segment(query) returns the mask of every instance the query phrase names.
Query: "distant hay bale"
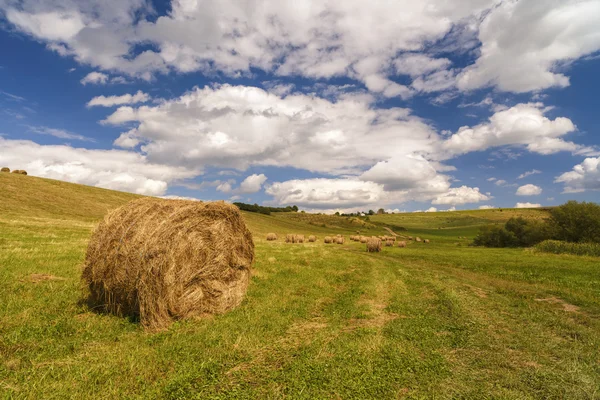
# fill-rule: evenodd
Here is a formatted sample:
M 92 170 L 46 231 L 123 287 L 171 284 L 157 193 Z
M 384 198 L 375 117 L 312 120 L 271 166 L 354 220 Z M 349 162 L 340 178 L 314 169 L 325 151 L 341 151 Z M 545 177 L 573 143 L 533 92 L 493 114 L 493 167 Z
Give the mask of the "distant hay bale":
M 266 237 L 266 240 L 269 241 L 273 241 L 277 240 L 277 235 L 274 233 L 268 233 Z
M 400 247 L 405 248 L 407 245 L 406 241 L 398 241 L 397 246 Z
M 415 240 L 417 242 L 422 242 L 422 239 L 420 237 L 416 237 Z
M 295 243 L 304 243 L 305 239 L 305 236 L 303 235 L 295 235 Z
M 363 243 L 367 243 L 367 242 L 369 238 L 365 237 L 366 236 L 361 236 L 360 238 L 360 242 Z
M 386 240 L 385 242 L 385 246 L 388 247 L 393 247 L 394 243 L 392 240 Z
M 341 236 L 336 238 L 336 243 L 339 244 L 344 244 L 345 239 L 343 238 L 345 237 Z
M 15 174 L 27 175 L 27 172 L 24 170 L 13 170 L 12 173 Z
M 325 237 L 324 238 L 324 243 L 328 244 L 332 243 L 333 240 L 332 237 L 327 236 Z
M 412 241 L 414 239 L 412 238 L 414 237 L 410 236 L 407 238 Z
M 342 235 L 341 234 L 337 234 L 336 237 L 342 237 Z
M 382 248 L 382 243 L 380 239 L 376 238 L 369 238 L 366 243 L 367 252 L 380 252 Z
M 311 234 L 308 238 L 308 241 L 311 242 L 316 242 L 316 238 L 317 240 L 316 236 L 312 235 Z
M 89 303 L 93 308 L 118 315 L 138 317 L 144 327 L 153 330 L 165 329 L 172 321 L 206 315 L 223 313 L 239 305 L 244 297 L 249 283 L 254 255 L 254 245 L 251 233 L 248 229 L 238 208 L 225 202 L 204 203 L 195 201 L 143 198 L 129 203 L 109 213 L 96 229 L 89 242 L 81 281 L 89 288 Z
M 431 242 L 430 241 L 429 239 L 424 239 L 423 242 L 427 244 Z
M 27 171 L 23 170 L 22 169 L 20 173 L 23 175 L 28 175 Z
M 4 167 L 0 169 L 0 172 L 6 172 L 10 173 L 10 168 L 6 167 Z

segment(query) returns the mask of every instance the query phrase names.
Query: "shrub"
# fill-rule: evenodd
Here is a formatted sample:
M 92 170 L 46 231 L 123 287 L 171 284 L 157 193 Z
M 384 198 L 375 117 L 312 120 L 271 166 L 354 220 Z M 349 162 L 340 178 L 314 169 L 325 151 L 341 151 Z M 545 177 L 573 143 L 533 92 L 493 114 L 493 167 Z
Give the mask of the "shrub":
M 600 205 L 589 202 L 584 202 L 570 201 L 562 205 L 554 208 L 550 212 L 551 216 L 550 223 L 555 231 L 555 238 L 569 242 L 589 242 L 600 243 Z
M 497 226 L 490 226 L 482 227 L 479 233 L 475 238 L 473 244 L 477 246 L 496 247 L 527 247 L 532 246 L 544 240 L 550 239 L 554 236 L 552 226 L 545 221 L 527 220 L 521 217 L 516 218 L 512 217 L 503 227 Z
M 563 241 L 551 240 L 546 240 L 534 246 L 536 250 L 543 252 L 558 254 L 565 254 L 582 255 L 600 257 L 600 243 L 571 243 Z

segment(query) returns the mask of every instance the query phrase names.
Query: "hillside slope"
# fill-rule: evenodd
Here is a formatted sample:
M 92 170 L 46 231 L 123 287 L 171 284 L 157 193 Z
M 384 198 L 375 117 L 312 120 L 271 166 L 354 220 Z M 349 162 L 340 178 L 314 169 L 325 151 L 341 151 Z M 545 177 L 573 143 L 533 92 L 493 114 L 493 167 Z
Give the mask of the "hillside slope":
M 73 219 L 88 221 L 100 220 L 108 211 L 141 196 L 133 194 L 54 180 L 8 173 L 0 173 L 0 213 L 3 217 Z

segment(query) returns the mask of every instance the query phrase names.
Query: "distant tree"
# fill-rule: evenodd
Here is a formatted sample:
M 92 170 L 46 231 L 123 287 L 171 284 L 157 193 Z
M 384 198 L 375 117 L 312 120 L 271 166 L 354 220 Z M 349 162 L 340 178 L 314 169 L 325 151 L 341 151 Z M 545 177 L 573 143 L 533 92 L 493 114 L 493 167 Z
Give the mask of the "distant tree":
M 340 213 L 338 212 L 335 213 L 336 216 L 340 216 Z
M 294 212 L 298 212 L 298 208 L 295 204 L 293 207 L 292 205 L 292 209 Z
M 556 233 L 556 239 L 571 242 L 593 242 L 600 243 L 600 205 L 590 202 L 584 202 L 570 201 L 562 205 L 551 209 L 550 212 L 550 223 Z
M 372 210 L 369 210 L 368 213 L 368 215 L 373 215 L 376 213 Z

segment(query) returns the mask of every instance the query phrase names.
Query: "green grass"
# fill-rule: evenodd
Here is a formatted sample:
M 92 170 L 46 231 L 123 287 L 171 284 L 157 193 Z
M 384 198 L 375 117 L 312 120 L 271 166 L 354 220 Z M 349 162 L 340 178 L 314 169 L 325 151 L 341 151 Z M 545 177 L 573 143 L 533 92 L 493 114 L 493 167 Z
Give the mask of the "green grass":
M 473 248 L 458 237 L 477 230 L 472 227 L 509 217 L 485 213 L 440 216 L 403 214 L 373 217 L 372 223 L 406 226 L 410 235 L 419 234 L 433 241 L 428 245 L 411 242 L 407 248 L 384 248 L 381 254 L 365 253 L 364 246 L 353 242 L 342 245 L 323 245 L 324 234 L 353 233 L 357 228 L 340 221 L 335 228 L 312 225 L 310 219 L 278 214 L 272 216 L 244 213 L 256 241 L 256 263 L 248 295 L 241 306 L 227 314 L 207 319 L 178 322 L 165 332 L 150 335 L 129 319 L 91 313 L 81 302 L 79 276 L 89 234 L 106 209 L 117 207 L 135 196 L 30 177 L 0 174 L 0 398 L 199 398 L 352 398 L 591 399 L 600 397 L 600 258 L 540 253 L 526 250 Z M 290 245 L 263 240 L 267 232 L 317 234 L 320 242 Z M 363 229 L 365 234 L 387 234 L 379 225 Z M 444 218 L 452 218 L 453 227 L 437 228 Z M 32 279 L 32 274 L 47 274 L 55 279 Z

